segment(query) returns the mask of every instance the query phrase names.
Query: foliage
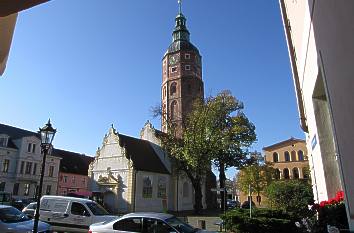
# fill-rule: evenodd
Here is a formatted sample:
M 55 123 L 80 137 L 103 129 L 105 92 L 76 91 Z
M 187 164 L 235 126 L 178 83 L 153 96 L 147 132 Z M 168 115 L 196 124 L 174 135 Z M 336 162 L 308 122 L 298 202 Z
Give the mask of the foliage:
M 267 163 L 261 164 L 257 162 L 240 170 L 237 176 L 237 185 L 240 190 L 245 193 L 249 193 L 249 185 L 251 185 L 251 194 L 255 193 L 259 196 L 261 192 L 263 192 L 266 187 L 273 181 L 273 177 L 275 172 L 274 167 L 273 169 L 269 163 Z
M 254 209 L 252 212 L 252 218 L 249 217 L 249 211 L 245 209 L 236 209 L 229 211 L 224 215 L 220 217 L 225 221 L 226 227 L 229 230 L 240 233 L 252 233 L 256 232 L 269 233 L 285 233 L 299 232 L 295 225 L 294 221 L 291 220 L 289 215 L 284 212 L 280 210 L 264 209 Z
M 318 204 L 313 204 L 312 209 L 316 211 L 318 216 L 317 220 L 313 226 L 312 232 L 325 232 L 327 225 L 335 226 L 340 229 L 348 229 L 348 222 L 345 208 L 344 199 L 344 195 L 343 191 L 338 191 L 335 197 L 330 199 L 327 201 L 323 201 Z
M 274 181 L 266 188 L 265 193 L 272 207 L 285 211 L 291 215 L 293 219 L 299 220 L 306 217 L 313 215 L 313 211 L 309 210 L 308 205 L 313 205 L 313 194 L 311 185 L 306 182 L 308 181 L 298 180 L 288 180 L 284 181 Z
M 162 145 L 164 148 L 174 160 L 178 170 L 184 171 L 191 181 L 195 192 L 195 209 L 197 213 L 202 207 L 201 203 L 202 197 L 201 186 L 202 180 L 205 175 L 211 168 L 212 160 L 219 169 L 221 176 L 220 183 L 224 184 L 225 178 L 225 169 L 231 166 L 241 166 L 248 162 L 245 150 L 256 138 L 253 125 L 242 112 L 243 104 L 240 102 L 227 91 L 223 91 L 215 97 L 210 97 L 203 100 L 197 99 L 193 104 L 191 112 L 187 115 L 186 119 L 179 119 L 179 122 L 174 119 L 168 119 L 168 115 L 162 111 L 158 111 L 154 110 L 155 114 L 159 112 L 167 126 L 167 134 L 162 137 Z

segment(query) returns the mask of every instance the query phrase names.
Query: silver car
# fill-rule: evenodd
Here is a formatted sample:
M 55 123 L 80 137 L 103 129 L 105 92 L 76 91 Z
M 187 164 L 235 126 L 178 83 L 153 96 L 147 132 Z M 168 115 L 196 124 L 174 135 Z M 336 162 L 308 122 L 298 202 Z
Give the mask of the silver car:
M 32 231 L 33 229 L 34 221 L 32 220 L 23 213 L 17 209 L 11 206 L 1 205 L 0 206 L 0 232 L 13 233 L 27 233 Z M 42 222 L 39 222 L 38 228 L 38 232 L 41 233 L 47 233 L 51 232 L 51 230 L 50 225 Z
M 23 208 L 22 212 L 28 216 L 28 217 L 33 218 L 34 218 L 35 212 L 37 205 L 37 203 L 35 202 L 33 202 L 27 205 L 27 206 Z
M 157 213 L 144 212 L 140 213 L 134 213 L 128 214 L 111 221 L 100 223 L 92 224 L 89 229 L 89 233 L 100 233 L 107 232 L 118 233 L 122 232 L 126 233 L 130 232 L 153 233 L 202 233 L 207 233 L 208 231 L 201 230 L 193 227 L 184 222 L 172 215 L 163 213 Z

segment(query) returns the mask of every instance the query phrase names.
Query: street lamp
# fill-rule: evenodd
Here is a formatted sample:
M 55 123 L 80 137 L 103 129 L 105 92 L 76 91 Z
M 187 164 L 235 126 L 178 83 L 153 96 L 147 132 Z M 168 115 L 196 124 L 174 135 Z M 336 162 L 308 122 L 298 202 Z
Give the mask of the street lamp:
M 51 151 L 52 147 L 52 142 L 55 135 L 56 131 L 52 126 L 49 118 L 48 122 L 43 128 L 39 128 L 38 134 L 39 133 L 40 133 L 41 139 L 41 150 L 43 154 L 42 166 L 41 167 L 40 182 L 37 191 L 36 199 L 37 203 L 35 214 L 33 230 L 33 233 L 37 233 L 38 231 L 39 214 L 40 204 L 40 199 L 42 195 L 43 177 L 44 177 L 45 167 L 46 158 L 47 154 Z

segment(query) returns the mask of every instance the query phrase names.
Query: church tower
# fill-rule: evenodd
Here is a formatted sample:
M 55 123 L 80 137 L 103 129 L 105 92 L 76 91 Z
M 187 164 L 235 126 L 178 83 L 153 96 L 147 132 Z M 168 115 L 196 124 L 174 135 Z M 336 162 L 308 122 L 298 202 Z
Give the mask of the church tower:
M 186 19 L 181 10 L 181 0 L 179 0 L 179 12 L 175 19 L 175 27 L 173 33 L 173 39 L 162 59 L 162 84 L 161 88 L 162 108 L 162 131 L 167 133 L 167 120 L 176 124 L 178 134 L 181 132 L 183 124 L 187 115 L 191 110 L 193 102 L 196 98 L 204 98 L 204 88 L 202 78 L 202 67 L 201 56 L 198 49 L 190 42 L 190 34 L 186 25 Z

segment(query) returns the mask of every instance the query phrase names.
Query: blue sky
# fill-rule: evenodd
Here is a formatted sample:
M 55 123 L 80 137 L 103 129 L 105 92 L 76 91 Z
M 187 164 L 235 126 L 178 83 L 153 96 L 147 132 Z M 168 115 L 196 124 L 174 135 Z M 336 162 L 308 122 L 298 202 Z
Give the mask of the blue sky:
M 0 79 L 1 123 L 35 131 L 45 124 L 49 117 L 58 131 L 53 144 L 58 148 L 93 155 L 112 123 L 120 133 L 137 137 L 146 120 L 152 120 L 156 128 L 160 128 L 160 121 L 152 118 L 150 108 L 160 102 L 161 71 L 161 59 L 172 39 L 174 20 L 178 10 L 177 0 L 118 0 L 54 0 L 19 13 L 7 67 L 5 73 Z M 287 49 L 278 2 L 260 0 L 248 1 L 225 0 L 221 1 L 185 0 L 183 4 L 183 12 L 187 19 L 187 26 L 191 34 L 191 41 L 201 52 L 203 64 L 203 76 L 206 95 L 215 95 L 220 91 L 226 89 L 231 90 L 236 97 L 244 102 L 246 114 L 255 125 L 258 139 L 251 149 L 260 151 L 263 147 L 291 137 L 305 138 L 299 126 L 296 101 Z M 230 170 L 227 175 L 231 178 L 235 170 Z

